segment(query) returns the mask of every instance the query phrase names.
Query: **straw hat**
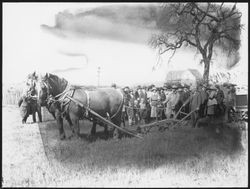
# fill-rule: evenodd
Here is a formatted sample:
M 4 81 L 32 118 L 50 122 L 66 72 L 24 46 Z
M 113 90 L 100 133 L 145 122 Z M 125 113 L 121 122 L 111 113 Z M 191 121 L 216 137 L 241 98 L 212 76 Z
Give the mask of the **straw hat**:
M 172 89 L 177 89 L 178 88 L 177 85 L 173 84 L 175 85 L 172 85 Z

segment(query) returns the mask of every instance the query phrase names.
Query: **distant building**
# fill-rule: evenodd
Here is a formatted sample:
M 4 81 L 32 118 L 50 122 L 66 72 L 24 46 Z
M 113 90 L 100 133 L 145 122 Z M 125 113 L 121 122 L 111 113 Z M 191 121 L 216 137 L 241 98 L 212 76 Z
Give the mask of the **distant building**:
M 186 69 L 188 70 L 183 70 L 169 71 L 166 76 L 165 81 L 167 83 L 173 83 L 178 82 L 182 84 L 189 84 L 187 85 L 193 84 L 191 85 L 196 85 L 197 81 L 198 81 L 202 79 L 202 75 L 201 74 L 198 70 L 194 69 Z

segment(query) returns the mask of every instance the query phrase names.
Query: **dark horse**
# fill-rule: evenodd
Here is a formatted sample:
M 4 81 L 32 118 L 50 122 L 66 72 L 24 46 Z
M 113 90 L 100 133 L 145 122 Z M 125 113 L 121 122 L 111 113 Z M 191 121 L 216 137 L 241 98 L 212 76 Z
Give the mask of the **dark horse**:
M 93 125 L 91 130 L 91 134 L 96 134 L 96 123 L 105 127 L 105 131 L 107 134 L 107 125 L 102 125 L 94 115 L 93 115 L 84 108 L 79 106 L 73 101 L 67 98 L 66 95 L 67 95 L 76 100 L 100 115 L 101 116 L 107 118 L 112 122 L 118 126 L 120 126 L 121 122 L 121 117 L 123 102 L 123 96 L 122 92 L 117 89 L 111 88 L 105 88 L 95 89 L 90 91 L 86 90 L 81 87 L 74 87 L 69 84 L 65 79 L 52 74 L 46 73 L 46 76 L 42 77 L 38 86 L 38 96 L 42 106 L 46 106 L 56 119 L 59 127 L 60 139 L 65 139 L 65 133 L 63 127 L 63 116 L 68 122 L 71 127 L 73 135 L 79 137 L 80 135 L 79 120 L 85 118 L 93 121 Z M 114 137 L 118 137 L 118 131 L 119 130 L 115 129 L 113 135 Z

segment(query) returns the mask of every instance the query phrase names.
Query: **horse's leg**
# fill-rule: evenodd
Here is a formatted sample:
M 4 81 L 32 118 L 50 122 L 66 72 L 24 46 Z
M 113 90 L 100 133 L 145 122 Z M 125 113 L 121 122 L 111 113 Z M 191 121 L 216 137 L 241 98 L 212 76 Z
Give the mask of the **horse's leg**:
M 71 120 L 69 115 L 67 114 L 65 117 L 65 118 L 68 122 L 72 130 L 73 131 L 74 131 L 73 124 Z
M 74 121 L 75 126 L 76 130 L 75 131 L 77 138 L 80 138 L 80 129 L 79 122 L 79 118 L 76 118 Z
M 42 117 L 41 110 L 41 106 L 38 106 L 37 109 L 38 116 L 39 120 L 39 122 L 42 122 Z
M 57 122 L 57 124 L 59 128 L 60 139 L 62 140 L 65 139 L 65 133 L 63 127 L 63 119 L 59 110 L 57 109 L 56 108 L 55 115 Z
M 91 130 L 91 135 L 95 135 L 96 133 L 96 123 L 97 125 L 96 119 L 93 119 L 93 124 Z
M 22 123 L 25 124 L 28 117 L 28 116 L 25 115 L 22 120 Z
M 113 135 L 114 140 L 115 139 L 119 139 L 120 137 L 120 133 L 118 129 L 116 128 L 114 128 Z M 116 125 L 120 127 L 121 123 L 121 120 L 119 116 L 118 115 L 115 119 L 114 118 L 112 122 Z
M 26 123 L 28 116 L 29 118 L 29 113 L 28 110 L 24 116 L 23 121 L 23 123 Z
M 124 128 L 125 126 L 125 112 L 122 112 L 122 121 Z
M 68 138 L 72 138 L 70 137 L 74 136 L 75 132 L 74 130 L 74 126 L 70 118 L 69 114 L 66 114 L 65 118 L 68 122 L 70 126 L 72 133 L 72 135 Z
M 36 124 L 36 111 L 33 111 L 32 114 L 34 124 L 35 122 Z

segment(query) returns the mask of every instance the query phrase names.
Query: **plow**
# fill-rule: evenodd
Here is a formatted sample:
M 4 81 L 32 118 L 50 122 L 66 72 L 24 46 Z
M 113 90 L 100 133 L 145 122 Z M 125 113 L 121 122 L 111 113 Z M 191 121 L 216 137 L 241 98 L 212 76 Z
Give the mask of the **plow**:
M 67 98 L 86 110 L 93 115 L 97 119 L 101 122 L 108 125 L 108 126 L 117 128 L 119 131 L 127 134 L 134 137 L 141 139 L 143 138 L 143 134 L 147 134 L 152 128 L 157 127 L 160 129 L 158 130 L 164 130 L 170 128 L 168 127 L 174 128 L 176 127 L 185 121 L 195 110 L 192 111 L 188 113 L 183 112 L 182 110 L 187 104 L 190 100 L 190 98 L 186 100 L 186 101 L 179 109 L 173 118 L 156 121 L 151 123 L 142 125 L 138 125 L 136 130 L 126 129 L 128 128 L 121 127 L 111 122 L 111 120 L 104 117 L 103 117 L 96 112 L 91 109 L 78 100 L 66 94 L 65 97 L 66 98 Z M 184 114 L 185 116 L 181 119 L 177 119 L 178 115 L 181 115 L 179 114 Z
M 87 105 L 80 100 L 73 97 L 73 95 L 76 89 L 82 89 L 82 86 L 72 86 L 69 88 L 67 88 L 62 92 L 54 97 L 54 99 L 58 98 L 59 99 L 54 101 L 59 101 L 63 106 L 67 104 L 71 101 L 85 110 L 87 114 L 89 113 L 93 116 L 92 118 L 96 119 L 101 123 L 109 126 L 109 127 L 118 129 L 120 132 L 125 133 L 131 136 L 141 139 L 143 138 L 143 134 L 149 133 L 151 129 L 156 127 L 160 130 L 163 130 L 175 128 L 179 126 L 190 117 L 193 113 L 197 113 L 201 105 L 194 109 L 190 111 L 185 110 L 186 106 L 191 102 L 193 96 L 189 96 L 175 112 L 173 116 L 169 118 L 161 120 L 156 119 L 154 122 L 148 123 L 141 125 L 139 124 L 134 127 L 137 129 L 130 129 L 123 127 L 117 125 L 112 122 L 107 111 L 107 116 L 98 114 L 96 111 L 89 107 L 89 91 L 84 91 L 87 96 Z M 236 107 L 235 105 L 237 111 L 233 112 L 231 116 L 235 121 L 240 121 L 243 119 L 248 119 L 247 114 L 247 105 L 248 99 L 247 95 L 242 96 L 236 95 Z M 124 105 L 121 103 L 121 107 Z M 238 115 L 240 111 L 240 117 Z M 199 119 L 204 117 L 198 117 Z M 133 107 L 128 107 L 131 108 Z M 160 108 L 163 109 L 165 108 Z M 224 120 L 219 120 L 222 121 Z

